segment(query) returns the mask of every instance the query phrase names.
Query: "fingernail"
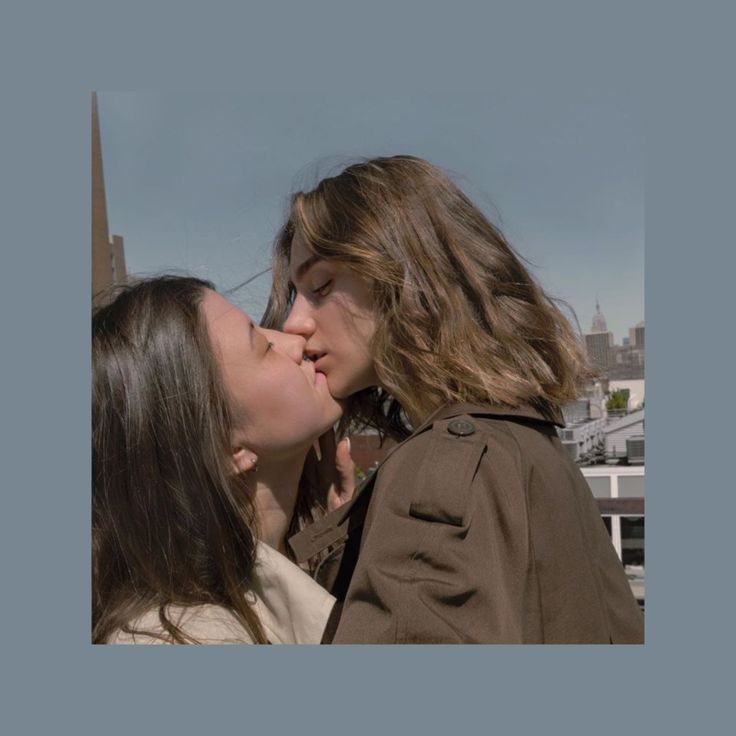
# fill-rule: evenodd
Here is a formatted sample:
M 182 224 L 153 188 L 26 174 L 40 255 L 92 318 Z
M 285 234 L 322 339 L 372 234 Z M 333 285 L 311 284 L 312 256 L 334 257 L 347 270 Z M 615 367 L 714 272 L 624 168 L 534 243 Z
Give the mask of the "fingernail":
M 344 438 L 347 444 L 348 452 L 352 451 L 351 450 L 351 442 L 349 437 L 346 437 Z

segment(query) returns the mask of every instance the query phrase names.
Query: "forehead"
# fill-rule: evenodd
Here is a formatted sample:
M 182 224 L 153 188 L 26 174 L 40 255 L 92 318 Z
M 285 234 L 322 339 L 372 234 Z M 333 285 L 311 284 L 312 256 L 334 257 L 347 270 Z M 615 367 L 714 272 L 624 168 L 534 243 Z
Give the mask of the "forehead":
M 293 283 L 298 283 L 315 263 L 322 262 L 323 259 L 319 258 L 314 252 L 310 250 L 301 234 L 297 231 L 292 239 L 290 250 L 289 271 L 290 281 Z
M 307 246 L 306 242 L 298 229 L 296 231 L 291 240 L 289 261 L 291 269 L 293 273 L 301 264 L 313 255 Z
M 250 328 L 251 320 L 244 312 L 232 304 L 219 294 L 210 290 L 206 290 L 201 305 L 203 315 L 209 331 L 215 336 L 232 328 Z

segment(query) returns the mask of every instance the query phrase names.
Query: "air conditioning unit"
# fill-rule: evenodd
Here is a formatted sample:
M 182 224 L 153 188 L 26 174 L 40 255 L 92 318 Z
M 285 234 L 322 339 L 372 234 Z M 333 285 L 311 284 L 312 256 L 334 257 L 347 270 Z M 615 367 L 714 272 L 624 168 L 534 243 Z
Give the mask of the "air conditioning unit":
M 629 464 L 644 464 L 645 448 L 645 440 L 644 436 L 627 438 L 626 442 L 627 456 Z

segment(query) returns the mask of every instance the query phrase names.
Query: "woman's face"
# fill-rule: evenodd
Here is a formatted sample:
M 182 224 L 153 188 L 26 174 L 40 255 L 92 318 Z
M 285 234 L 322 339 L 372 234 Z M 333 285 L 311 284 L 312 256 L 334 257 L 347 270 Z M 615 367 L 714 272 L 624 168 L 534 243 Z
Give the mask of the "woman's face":
M 344 264 L 317 258 L 307 247 L 301 236 L 298 232 L 292 240 L 290 263 L 290 279 L 295 289 L 296 297 L 284 326 L 285 333 L 303 338 L 306 342 L 306 353 L 313 361 L 318 374 L 324 374 L 330 391 L 335 398 L 344 399 L 356 392 L 378 383 L 370 346 L 376 327 L 370 283 Z
M 215 292 L 207 289 L 202 302 L 202 312 L 233 410 L 234 430 L 233 445 L 246 447 L 261 457 L 280 457 L 309 447 L 313 440 L 334 424 L 341 415 L 341 407 L 331 396 L 324 376 L 316 372 L 314 363 L 304 360 L 305 341 L 300 337 L 257 327 L 246 314 Z

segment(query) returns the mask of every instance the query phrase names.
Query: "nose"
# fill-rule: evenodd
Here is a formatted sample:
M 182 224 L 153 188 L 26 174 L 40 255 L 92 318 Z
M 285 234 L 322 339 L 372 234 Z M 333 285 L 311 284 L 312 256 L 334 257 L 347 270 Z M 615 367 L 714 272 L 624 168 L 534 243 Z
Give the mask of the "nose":
M 273 345 L 275 349 L 291 358 L 298 364 L 302 362 L 305 350 L 306 340 L 302 337 L 298 335 L 287 334 L 280 331 L 268 329 L 263 329 L 263 332 L 266 337 Z
M 310 312 L 309 306 L 303 296 L 298 294 L 291 308 L 288 316 L 283 326 L 284 332 L 294 335 L 299 335 L 308 341 L 314 333 L 316 329 L 316 323 Z

